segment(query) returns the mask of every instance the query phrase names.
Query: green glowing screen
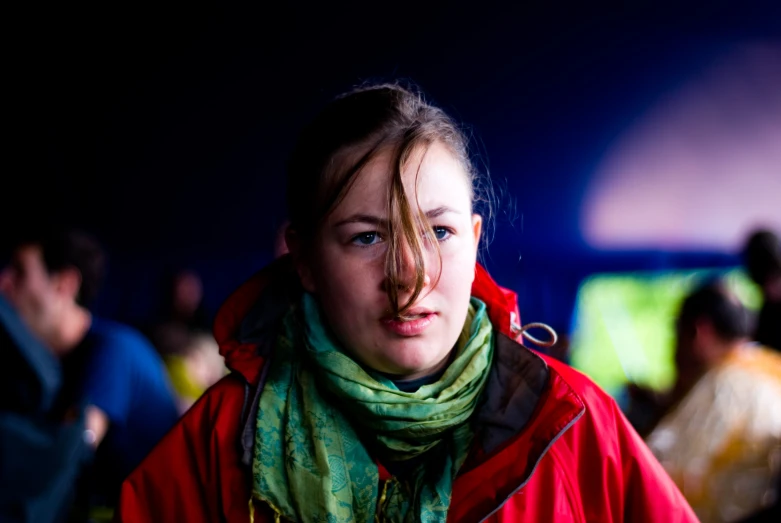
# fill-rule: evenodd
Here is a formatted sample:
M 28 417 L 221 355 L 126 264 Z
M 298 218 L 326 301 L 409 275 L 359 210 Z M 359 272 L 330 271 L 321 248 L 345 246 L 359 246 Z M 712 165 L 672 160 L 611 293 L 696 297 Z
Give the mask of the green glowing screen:
M 629 381 L 658 390 L 668 388 L 675 379 L 673 361 L 674 339 L 674 321 L 682 299 L 700 282 L 709 277 L 722 275 L 729 286 L 749 309 L 756 310 L 762 304 L 759 290 L 741 269 L 722 270 L 702 269 L 698 270 L 599 274 L 585 280 L 578 291 L 571 344 L 571 362 L 574 367 L 584 372 L 609 393 L 616 396 Z

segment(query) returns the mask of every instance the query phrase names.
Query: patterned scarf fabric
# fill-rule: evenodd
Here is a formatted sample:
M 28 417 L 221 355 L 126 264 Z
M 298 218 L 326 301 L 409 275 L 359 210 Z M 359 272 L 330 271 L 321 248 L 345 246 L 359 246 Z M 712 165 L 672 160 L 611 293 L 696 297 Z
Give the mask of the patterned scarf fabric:
M 445 522 L 450 503 L 453 480 L 467 456 L 474 435 L 470 419 L 486 383 L 493 356 L 493 335 L 485 304 L 473 297 L 465 325 L 456 347 L 456 355 L 440 379 L 411 393 L 401 392 L 390 380 L 359 365 L 342 350 L 325 328 L 313 296 L 304 295 L 299 313 L 291 310 L 284 319 L 259 404 L 253 463 L 253 498 L 267 503 L 280 517 L 297 522 Z M 389 479 L 379 493 L 379 472 L 372 455 L 384 462 L 401 462 L 425 454 L 403 477 Z

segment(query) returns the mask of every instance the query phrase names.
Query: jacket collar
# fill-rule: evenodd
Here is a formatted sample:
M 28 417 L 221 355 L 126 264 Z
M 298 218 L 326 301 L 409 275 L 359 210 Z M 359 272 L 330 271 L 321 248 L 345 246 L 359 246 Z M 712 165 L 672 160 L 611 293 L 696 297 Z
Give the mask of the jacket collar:
M 266 355 L 266 341 L 270 339 L 280 319 L 289 308 L 299 290 L 298 279 L 289 256 L 283 256 L 254 275 L 230 295 L 220 308 L 215 318 L 213 332 L 227 367 L 231 370 L 240 374 L 250 385 L 258 385 Z
M 478 415 L 478 425 L 483 431 L 478 437 L 482 447 L 475 450 L 479 455 L 469 461 L 454 483 L 452 497 L 453 501 L 448 514 L 448 521 L 478 522 L 487 519 L 528 483 L 543 458 L 558 439 L 572 427 L 585 412 L 585 406 L 581 398 L 553 367 L 547 365 L 545 358 L 519 346 L 513 341 L 506 337 L 498 341 L 494 368 L 504 365 L 496 359 L 508 357 L 507 349 L 515 349 L 516 353 L 524 351 L 515 361 L 517 370 L 525 375 L 515 388 L 508 386 L 504 392 L 512 397 L 503 410 L 501 402 L 492 408 L 489 391 L 489 402 Z M 534 386 L 539 386 L 540 366 L 545 367 L 544 380 L 538 396 Z M 502 343 L 506 350 L 502 356 Z M 514 366 L 507 365 L 508 370 Z

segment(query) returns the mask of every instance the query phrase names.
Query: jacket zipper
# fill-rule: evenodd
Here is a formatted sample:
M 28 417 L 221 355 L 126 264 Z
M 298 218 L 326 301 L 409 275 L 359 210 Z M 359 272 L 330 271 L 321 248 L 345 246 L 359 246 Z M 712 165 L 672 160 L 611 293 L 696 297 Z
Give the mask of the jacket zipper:
M 381 483 L 381 492 L 378 498 L 377 507 L 375 517 L 375 523 L 382 523 L 386 521 L 383 513 L 383 509 L 387 498 L 388 489 L 393 482 L 398 483 L 398 481 L 393 475 L 390 478 Z
M 478 522 L 482 523 L 486 521 L 497 512 L 516 494 L 529 482 L 543 457 L 545 456 L 555 442 L 575 424 L 582 416 L 585 412 L 585 406 L 578 415 L 572 420 L 549 442 L 535 463 L 528 477 L 514 490 L 492 511 Z

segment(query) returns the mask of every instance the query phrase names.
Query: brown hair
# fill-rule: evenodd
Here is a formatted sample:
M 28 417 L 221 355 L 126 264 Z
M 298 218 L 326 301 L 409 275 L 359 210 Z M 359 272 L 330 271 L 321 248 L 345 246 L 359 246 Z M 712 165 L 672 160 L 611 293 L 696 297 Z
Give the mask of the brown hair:
M 383 84 L 355 89 L 335 99 L 304 129 L 294 150 L 288 168 L 287 196 L 291 227 L 300 237 L 304 245 L 311 243 L 322 224 L 348 193 L 361 170 L 380 152 L 392 151 L 392 176 L 388 194 L 388 212 L 389 218 L 386 261 L 387 292 L 395 314 L 402 318 L 423 290 L 425 274 L 424 242 L 419 229 L 428 231 L 431 225 L 420 209 L 416 216 L 405 193 L 401 174 L 414 152 L 437 142 L 444 144 L 461 163 L 467 175 L 474 205 L 476 198 L 477 173 L 469 157 L 466 136 L 454 121 L 440 109 L 426 103 L 420 93 L 394 84 Z M 405 247 L 414 261 L 415 272 L 412 293 L 406 303 L 400 305 L 398 291 L 402 284 L 402 269 Z
M 763 229 L 754 231 L 747 240 L 743 250 L 743 258 L 746 269 L 753 281 L 759 285 L 763 286 L 774 278 L 781 276 L 781 238 L 772 231 Z
M 101 245 L 95 237 L 84 231 L 67 226 L 57 226 L 49 224 L 22 227 L 15 235 L 11 242 L 13 249 L 28 245 L 35 245 L 41 248 L 43 260 L 47 273 L 54 274 L 69 268 L 75 269 L 80 273 L 81 283 L 76 298 L 77 305 L 87 308 L 92 305 L 101 288 L 106 274 L 107 256 Z

